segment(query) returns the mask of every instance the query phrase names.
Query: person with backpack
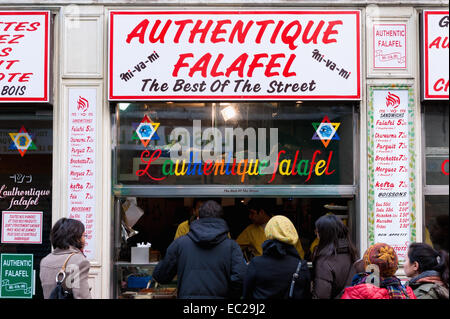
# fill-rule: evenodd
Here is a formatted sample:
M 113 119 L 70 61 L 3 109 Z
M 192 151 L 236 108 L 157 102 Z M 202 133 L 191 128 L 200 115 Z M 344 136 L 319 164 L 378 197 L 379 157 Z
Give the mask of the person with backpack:
M 296 229 L 290 220 L 286 216 L 278 215 L 271 218 L 264 229 L 267 240 L 262 244 L 263 254 L 252 259 L 248 266 L 244 282 L 243 297 L 247 299 L 285 299 L 289 298 L 298 299 L 306 299 L 310 298 L 310 276 L 306 260 L 301 259 L 295 247 L 299 239 Z
M 434 249 L 430 246 L 424 243 L 413 243 L 409 246 L 404 268 L 405 273 L 410 279 L 407 283 L 413 290 L 418 300 L 419 299 L 449 299 L 449 280 L 448 253 L 442 250 L 439 252 Z
M 228 237 L 229 229 L 226 222 L 222 217 L 223 213 L 222 207 L 216 202 L 208 199 L 199 209 L 199 218 L 191 223 L 189 233 L 178 238 L 170 244 L 163 259 L 157 265 L 152 275 L 153 280 L 161 284 L 170 283 L 177 274 L 177 298 L 182 299 L 212 299 L 241 298 L 243 281 L 246 270 L 245 260 L 238 244 Z
M 364 271 L 355 275 L 352 281 L 352 286 L 346 288 L 341 299 L 416 299 L 413 290 L 409 287 L 405 287 L 395 275 L 398 268 L 398 257 L 394 249 L 390 246 L 384 243 L 378 243 L 369 247 L 364 254 L 363 260 L 364 264 Z
M 340 299 L 345 287 L 351 285 L 351 280 L 356 272 L 353 264 L 357 259 L 357 253 L 355 248 L 351 242 L 347 228 L 337 216 L 333 215 L 324 215 L 317 220 L 315 224 L 317 237 L 319 238 L 319 243 L 313 255 L 313 265 L 314 273 L 312 296 L 315 299 Z

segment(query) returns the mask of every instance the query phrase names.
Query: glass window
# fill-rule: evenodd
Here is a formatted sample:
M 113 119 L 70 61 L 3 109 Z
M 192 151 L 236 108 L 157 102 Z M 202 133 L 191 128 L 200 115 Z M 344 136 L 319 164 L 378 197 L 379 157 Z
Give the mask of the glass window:
M 424 242 L 428 243 L 438 250 L 442 249 L 448 251 L 449 251 L 449 196 L 425 196 L 425 227 Z
M 449 160 L 449 106 L 448 101 L 443 101 L 441 102 L 435 102 L 424 104 L 425 115 L 425 137 L 426 185 L 449 185 Z
M 40 260 L 51 252 L 50 234 L 52 223 L 52 165 L 53 131 L 52 111 L 51 106 L 41 105 L 35 105 L 25 106 L 17 104 L 12 106 L 0 105 L 0 210 L 5 227 L 1 228 L 2 241 L 0 245 L 0 253 L 33 254 L 34 263 L 33 267 L 39 275 Z M 35 287 L 35 298 L 43 299 L 41 284 L 38 276 L 36 276 Z M 9 221 L 9 228 L 5 221 Z M 39 221 L 42 216 L 42 222 Z
M 354 185 L 354 103 L 340 102 L 285 102 L 209 103 L 154 102 L 150 103 L 118 103 L 116 160 L 117 164 L 117 184 L 166 185 L 269 185 L 280 184 L 313 185 Z
M 429 101 L 423 103 L 424 119 L 425 163 L 424 230 L 423 241 L 431 245 L 436 249 L 443 249 L 448 251 L 448 237 L 449 213 L 448 215 L 449 203 L 449 131 L 449 108 L 448 101 Z

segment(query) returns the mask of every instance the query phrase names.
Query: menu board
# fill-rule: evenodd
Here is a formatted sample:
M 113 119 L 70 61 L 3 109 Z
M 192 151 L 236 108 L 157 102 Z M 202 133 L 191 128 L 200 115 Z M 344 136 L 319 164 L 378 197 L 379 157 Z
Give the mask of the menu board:
M 96 134 L 95 130 L 96 114 L 96 89 L 84 88 L 77 88 L 75 89 L 69 89 L 69 128 L 68 187 L 68 202 L 69 218 L 80 220 L 85 226 L 86 244 L 84 253 L 88 259 L 93 259 L 95 252 L 95 152 Z
M 370 181 L 373 198 L 372 216 L 373 228 L 373 243 L 385 243 L 391 245 L 397 253 L 400 260 L 404 260 L 411 237 L 411 212 L 413 205 L 411 201 L 410 178 L 412 167 L 410 160 L 409 99 L 409 91 L 405 89 L 385 89 L 373 91 L 372 101 L 373 109 L 373 126 L 371 138 L 370 153 L 372 168 L 372 175 Z

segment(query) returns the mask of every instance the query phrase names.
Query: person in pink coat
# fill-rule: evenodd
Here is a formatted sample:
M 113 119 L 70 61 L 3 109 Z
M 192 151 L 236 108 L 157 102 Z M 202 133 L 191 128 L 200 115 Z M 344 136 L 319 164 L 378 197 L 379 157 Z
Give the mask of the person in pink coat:
M 413 291 L 410 287 L 403 286 L 400 280 L 395 275 L 398 268 L 398 256 L 392 247 L 383 243 L 378 243 L 369 247 L 365 253 L 363 259 L 366 271 L 355 275 L 352 281 L 352 286 L 345 289 L 344 293 L 340 299 L 417 299 Z M 370 268 L 374 272 L 368 272 Z

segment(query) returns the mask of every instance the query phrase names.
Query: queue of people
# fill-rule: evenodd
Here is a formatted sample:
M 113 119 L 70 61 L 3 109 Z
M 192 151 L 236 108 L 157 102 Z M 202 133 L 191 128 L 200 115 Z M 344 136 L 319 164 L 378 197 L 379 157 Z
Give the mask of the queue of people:
M 183 231 L 169 246 L 164 257 L 157 265 L 152 275 L 153 280 L 161 284 L 169 283 L 177 276 L 177 297 L 183 299 L 289 299 L 449 299 L 448 252 L 437 251 L 425 243 L 412 243 L 409 247 L 404 267 L 405 274 L 411 279 L 404 285 L 395 275 L 399 266 L 397 254 L 391 246 L 380 242 L 370 246 L 360 260 L 350 238 L 348 229 L 337 216 L 330 214 L 320 217 L 315 223 L 315 230 L 318 242 L 313 254 L 311 271 L 304 259 L 297 230 L 286 216 L 273 214 L 272 207 L 263 201 L 250 202 L 250 217 L 254 224 L 246 228 L 236 241 L 230 238 L 227 222 L 223 218 L 223 209 L 215 200 L 207 200 L 198 204 L 192 218 L 184 224 Z M 83 254 L 84 236 L 84 227 L 79 221 L 63 218 L 56 223 L 51 232 L 51 241 L 55 250 L 42 260 L 40 276 L 45 298 L 51 298 L 56 286 L 55 277 L 65 262 L 69 261 L 79 273 L 71 276 L 80 280 L 73 290 L 73 298 L 90 298 L 87 280 L 90 264 Z M 243 249 L 249 246 L 253 247 L 254 256 L 249 261 L 244 258 Z M 64 289 L 70 290 L 71 285 L 65 283 Z

